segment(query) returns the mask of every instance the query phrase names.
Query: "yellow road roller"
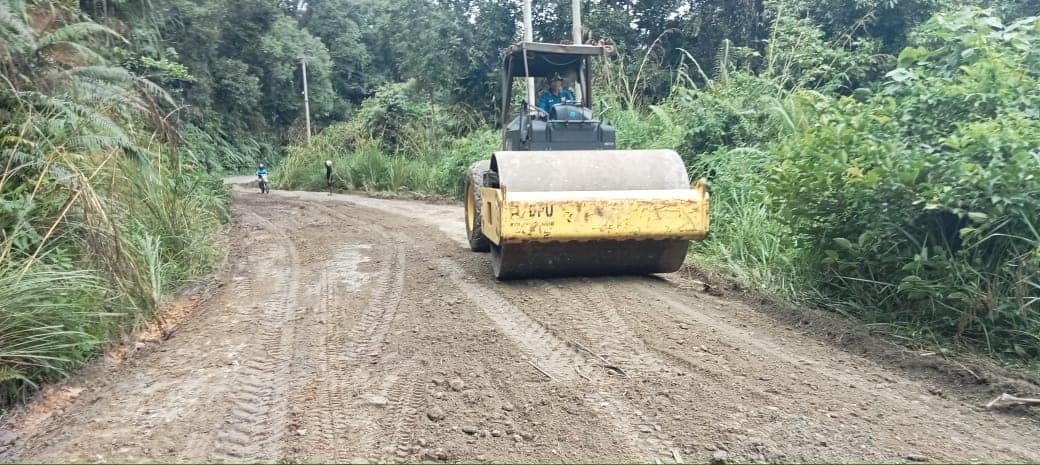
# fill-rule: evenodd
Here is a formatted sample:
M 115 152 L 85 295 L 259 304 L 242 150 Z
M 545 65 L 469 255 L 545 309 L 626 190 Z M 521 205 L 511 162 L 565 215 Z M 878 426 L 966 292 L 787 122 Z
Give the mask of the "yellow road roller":
M 466 220 L 468 240 L 472 251 L 491 252 L 493 274 L 499 279 L 569 276 L 669 273 L 680 269 L 691 241 L 706 238 L 709 225 L 709 197 L 702 179 L 692 185 L 683 160 L 672 150 L 616 150 L 615 127 L 593 115 L 590 60 L 611 53 L 608 45 L 568 45 L 522 42 L 507 49 L 503 59 L 502 97 L 503 149 L 470 167 L 466 181 Z M 527 80 L 528 94 L 513 105 L 514 80 Z M 533 81 L 537 78 L 551 83 L 534 102 Z M 572 84 L 574 89 L 565 89 L 558 81 Z

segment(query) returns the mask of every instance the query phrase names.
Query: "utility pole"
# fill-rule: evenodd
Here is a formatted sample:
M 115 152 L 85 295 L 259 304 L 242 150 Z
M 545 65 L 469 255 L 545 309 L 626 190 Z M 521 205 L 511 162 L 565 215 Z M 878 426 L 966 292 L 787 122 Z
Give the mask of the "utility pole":
M 303 91 L 305 110 L 307 143 L 310 144 L 311 140 L 311 125 L 309 103 L 309 96 L 307 74 L 307 69 L 306 65 L 307 57 L 301 57 L 301 61 L 303 82 Z
M 532 6 L 532 0 L 524 0 L 523 10 L 524 20 L 524 42 L 534 42 L 533 31 Z M 535 81 L 533 77 L 527 77 L 527 101 L 530 106 L 536 105 L 535 96 Z
M 581 4 L 581 0 L 572 0 L 572 15 L 573 19 L 572 26 L 573 43 L 580 46 L 583 42 L 582 37 Z
M 581 0 L 572 0 L 572 29 L 573 43 L 580 46 L 583 42 L 583 32 L 581 14 Z M 576 97 L 579 101 L 584 102 L 586 107 L 591 108 L 591 102 L 587 101 L 585 96 L 587 92 L 587 84 L 584 66 L 578 71 L 578 82 L 576 87 L 577 93 Z

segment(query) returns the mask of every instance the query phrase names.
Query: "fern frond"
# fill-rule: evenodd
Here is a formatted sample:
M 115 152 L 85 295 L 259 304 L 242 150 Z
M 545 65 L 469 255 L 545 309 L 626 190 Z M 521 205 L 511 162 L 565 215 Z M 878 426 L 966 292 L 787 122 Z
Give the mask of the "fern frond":
M 35 164 L 35 158 L 30 154 L 20 150 L 14 149 L 4 149 L 0 151 L 0 163 L 4 166 L 14 166 L 31 165 Z
M 136 79 L 134 75 L 124 68 L 118 66 L 102 65 L 95 65 L 93 66 L 86 66 L 76 67 L 67 71 L 69 75 L 85 77 L 114 84 L 121 84 L 125 86 L 131 85 Z
M 33 46 L 34 38 L 33 30 L 28 24 L 25 12 L 25 6 L 24 2 L 14 0 L 0 3 L 0 52 L 13 53 L 23 53 Z
M 38 51 L 60 43 L 66 43 L 83 41 L 93 36 L 101 35 L 113 37 L 125 43 L 130 44 L 123 36 L 110 28 L 90 21 L 76 23 L 67 25 L 45 34 L 38 39 L 36 46 Z
M 106 61 L 104 57 L 90 47 L 80 43 L 72 41 L 65 41 L 53 44 L 48 47 L 51 49 L 66 49 L 78 56 L 86 63 L 94 64 L 103 63 Z
M 85 79 L 77 80 L 74 90 L 74 97 L 76 101 L 93 107 L 110 109 L 125 118 L 130 117 L 135 114 L 139 115 L 149 112 L 148 107 L 136 92 L 130 89 L 115 84 Z
M 134 74 L 122 67 L 98 65 L 99 66 L 92 66 L 78 67 L 68 71 L 71 74 L 86 77 L 114 84 L 129 86 L 133 85 L 143 94 L 163 101 L 171 105 L 175 105 L 174 99 L 165 89 L 151 81 L 143 77 Z
M 165 89 L 146 78 L 141 77 L 137 77 L 135 81 L 139 89 L 146 94 L 163 101 L 172 106 L 175 106 L 176 104 L 173 98 Z
M 96 151 L 109 150 L 117 148 L 122 148 L 127 141 L 111 137 L 95 135 L 81 135 L 70 138 L 67 143 L 70 148 L 86 151 Z

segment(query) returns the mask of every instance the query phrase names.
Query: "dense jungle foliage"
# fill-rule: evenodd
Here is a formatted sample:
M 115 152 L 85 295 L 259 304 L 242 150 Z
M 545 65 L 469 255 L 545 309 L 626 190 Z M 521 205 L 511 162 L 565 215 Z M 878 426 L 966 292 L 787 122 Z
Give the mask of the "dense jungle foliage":
M 324 159 L 335 160 L 338 188 L 459 194 L 465 168 L 497 147 L 498 64 L 501 50 L 520 36 L 518 3 L 505 0 L 0 0 L 0 367 L 0 404 L 10 404 L 34 392 L 38 385 L 65 375 L 154 314 L 170 293 L 212 269 L 220 254 L 218 233 L 227 216 L 227 193 L 219 176 L 248 169 L 260 160 L 278 165 L 273 178 L 279 188 L 321 188 Z M 596 65 L 597 105 L 618 128 L 620 144 L 627 148 L 673 148 L 681 154 L 694 174 L 711 180 L 713 233 L 690 251 L 695 262 L 794 303 L 813 304 L 854 317 L 908 342 L 951 350 L 975 350 L 1018 364 L 1040 355 L 1040 28 L 1037 0 L 954 2 L 947 0 L 640 0 L 587 0 L 584 5 L 586 38 L 614 42 L 618 53 Z M 537 39 L 566 42 L 570 32 L 569 1 L 534 0 Z M 317 135 L 305 144 L 301 60 L 307 63 L 311 112 Z

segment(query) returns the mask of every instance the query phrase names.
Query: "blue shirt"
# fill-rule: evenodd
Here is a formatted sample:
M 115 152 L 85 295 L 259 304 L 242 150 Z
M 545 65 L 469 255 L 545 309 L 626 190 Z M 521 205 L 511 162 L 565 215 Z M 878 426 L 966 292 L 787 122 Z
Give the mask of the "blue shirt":
M 566 101 L 576 101 L 574 94 L 570 90 L 561 89 L 558 95 L 554 95 L 551 91 L 547 90 L 541 92 L 538 97 L 538 108 L 548 114 L 554 105 L 562 103 Z
M 257 168 L 256 173 L 258 176 L 261 175 L 267 175 L 268 173 L 267 168 L 265 167 L 259 167 L 261 168 Z

